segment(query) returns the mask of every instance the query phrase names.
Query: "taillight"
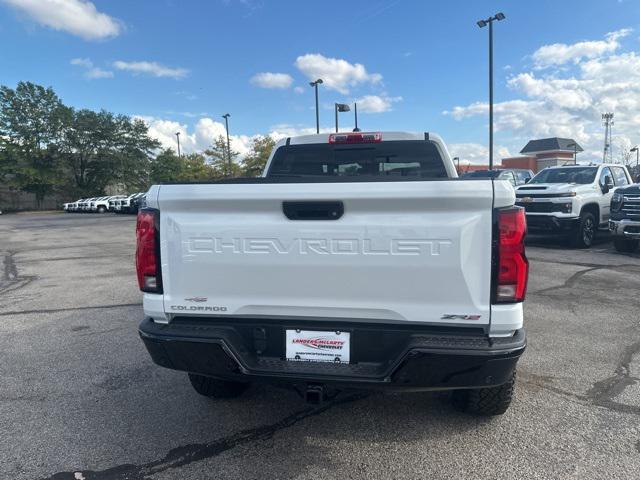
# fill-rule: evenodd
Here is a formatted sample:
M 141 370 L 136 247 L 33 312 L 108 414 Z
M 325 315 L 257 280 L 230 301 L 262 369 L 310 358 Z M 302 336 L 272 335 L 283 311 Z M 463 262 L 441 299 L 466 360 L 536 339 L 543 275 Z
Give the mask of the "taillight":
M 160 264 L 159 235 L 159 211 L 155 209 L 142 209 L 138 212 L 136 228 L 136 269 L 139 287 L 141 291 L 152 293 L 162 293 L 162 281 Z
M 518 207 L 497 210 L 497 238 L 495 266 L 496 270 L 495 276 L 494 299 L 495 303 L 510 303 L 523 301 L 525 297 L 528 278 L 529 265 L 525 253 L 526 220 L 524 208 Z
M 330 144 L 347 144 L 370 143 L 377 143 L 382 141 L 382 133 L 378 132 L 374 133 L 361 133 L 348 133 L 330 134 L 328 140 Z

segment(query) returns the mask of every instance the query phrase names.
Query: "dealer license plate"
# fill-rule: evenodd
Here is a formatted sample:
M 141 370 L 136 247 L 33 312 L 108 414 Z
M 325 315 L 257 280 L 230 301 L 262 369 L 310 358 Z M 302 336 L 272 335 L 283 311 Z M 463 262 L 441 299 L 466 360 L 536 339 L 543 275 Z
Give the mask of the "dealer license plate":
M 291 329 L 286 330 L 286 359 L 292 361 L 334 362 L 337 363 L 349 363 L 350 359 L 350 332 L 332 331 L 314 331 Z

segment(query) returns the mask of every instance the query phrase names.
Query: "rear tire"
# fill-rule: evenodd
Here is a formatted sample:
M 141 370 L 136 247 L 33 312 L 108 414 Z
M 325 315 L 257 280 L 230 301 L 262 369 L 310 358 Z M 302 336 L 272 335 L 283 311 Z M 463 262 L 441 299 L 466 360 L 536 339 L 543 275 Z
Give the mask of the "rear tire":
M 216 379 L 206 376 L 189 373 L 189 379 L 195 391 L 201 395 L 211 398 L 225 399 L 226 398 L 235 398 L 241 395 L 248 387 L 250 383 L 235 382 Z
M 617 251 L 623 253 L 632 253 L 636 251 L 640 242 L 640 241 L 633 239 L 624 238 L 616 237 L 614 240 L 614 246 Z
M 596 235 L 597 226 L 595 216 L 589 211 L 581 213 L 578 225 L 573 233 L 572 243 L 574 247 L 583 249 L 591 247 Z
M 515 379 L 516 375 L 514 371 L 510 380 L 504 384 L 499 386 L 493 387 L 463 390 L 457 390 L 453 392 L 452 400 L 454 407 L 464 412 L 484 416 L 495 416 L 504 414 L 510 406 L 513 396 L 515 385 Z

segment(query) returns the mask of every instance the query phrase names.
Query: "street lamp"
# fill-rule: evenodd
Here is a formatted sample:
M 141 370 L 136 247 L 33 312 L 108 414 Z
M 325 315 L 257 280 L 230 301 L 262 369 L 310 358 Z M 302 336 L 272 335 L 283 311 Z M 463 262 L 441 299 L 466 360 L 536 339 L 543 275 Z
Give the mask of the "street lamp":
M 309 83 L 309 85 L 315 88 L 315 99 L 316 121 L 316 129 L 318 135 L 319 133 L 319 116 L 318 95 L 318 85 L 323 83 L 323 80 L 320 78 L 315 81 Z
M 179 135 L 180 137 L 180 132 L 176 132 L 175 134 L 177 139 L 177 145 L 178 157 L 181 158 L 180 147 L 180 140 Z
M 346 112 L 350 111 L 350 108 L 348 104 L 335 103 L 334 105 L 335 115 L 335 128 L 336 134 L 338 131 L 338 112 Z
M 639 146 L 635 146 L 629 151 L 632 152 L 636 152 L 636 175 L 640 175 L 639 165 L 640 163 L 640 150 Z
M 567 146 L 567 148 L 573 147 L 574 149 L 574 165 L 578 164 L 577 163 L 577 150 L 578 146 L 577 143 L 573 142 L 574 143 L 569 143 Z
M 358 103 L 354 102 L 354 107 L 355 123 L 355 127 L 353 130 L 353 132 L 359 132 L 362 130 L 358 128 L 358 119 L 357 108 L 357 104 Z
M 505 15 L 501 12 L 496 14 L 496 15 L 485 20 L 481 20 L 477 21 L 477 25 L 481 28 L 489 25 L 489 118 L 490 125 L 489 144 L 489 169 L 493 170 L 493 21 L 500 21 L 505 19 Z
M 230 116 L 229 112 L 221 116 L 225 119 L 226 136 L 227 140 L 227 152 L 229 171 L 229 176 L 231 173 L 231 162 L 230 147 L 229 130 L 228 123 L 228 119 Z

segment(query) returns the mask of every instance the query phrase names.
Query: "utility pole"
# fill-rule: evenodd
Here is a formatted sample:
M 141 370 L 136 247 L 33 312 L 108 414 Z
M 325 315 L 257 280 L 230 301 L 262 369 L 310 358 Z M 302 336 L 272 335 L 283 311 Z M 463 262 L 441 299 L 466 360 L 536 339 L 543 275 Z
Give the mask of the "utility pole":
M 573 156 L 574 161 L 574 165 L 578 164 L 577 163 L 577 150 L 578 146 L 576 142 L 574 140 L 574 142 L 567 145 L 567 147 L 573 147 L 574 149 L 574 158 Z
M 231 160 L 230 143 L 229 132 L 228 119 L 230 115 L 231 114 L 227 113 L 222 116 L 225 120 L 226 137 L 227 141 L 227 154 L 229 171 L 228 174 L 230 177 L 231 173 Z
M 176 132 L 175 134 L 177 139 L 177 147 L 178 157 L 181 158 L 180 143 L 180 132 Z
M 489 169 L 493 170 L 493 133 L 494 129 L 493 116 L 493 21 L 500 21 L 505 19 L 505 15 L 500 12 L 495 15 L 485 20 L 480 20 L 476 23 L 481 29 L 487 25 L 489 26 L 489 121 L 490 125 L 489 136 Z
M 605 133 L 603 155 L 603 163 L 607 162 L 607 158 L 608 156 L 609 163 L 613 163 L 612 140 L 612 127 L 614 124 L 613 117 L 614 119 L 614 114 L 610 112 L 602 113 L 602 121 L 605 128 Z
M 346 112 L 350 111 L 350 108 L 348 104 L 335 103 L 334 105 L 335 115 L 335 130 L 337 134 L 338 132 L 338 112 Z
M 354 132 L 358 132 L 362 131 L 358 128 L 358 119 L 357 108 L 357 104 L 358 103 L 354 102 L 354 106 L 355 122 L 355 127 L 353 131 Z
M 316 124 L 316 133 L 319 134 L 319 111 L 318 90 L 318 85 L 323 83 L 323 79 L 319 78 L 315 81 L 309 83 L 309 85 L 315 88 L 315 102 Z
M 640 176 L 640 146 L 637 145 L 630 150 L 630 152 L 635 152 L 636 154 L 636 168 L 635 170 L 636 176 Z

